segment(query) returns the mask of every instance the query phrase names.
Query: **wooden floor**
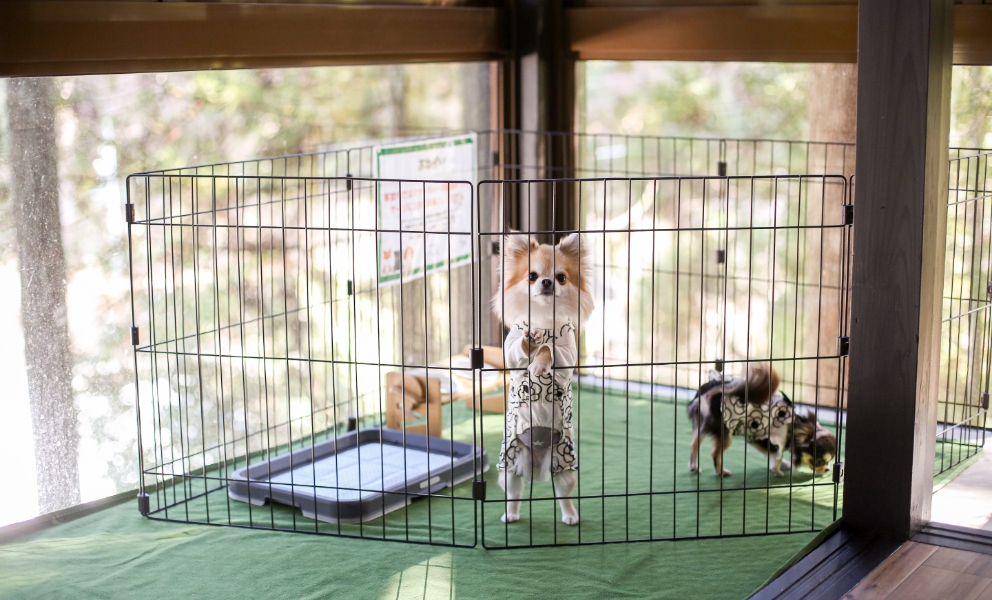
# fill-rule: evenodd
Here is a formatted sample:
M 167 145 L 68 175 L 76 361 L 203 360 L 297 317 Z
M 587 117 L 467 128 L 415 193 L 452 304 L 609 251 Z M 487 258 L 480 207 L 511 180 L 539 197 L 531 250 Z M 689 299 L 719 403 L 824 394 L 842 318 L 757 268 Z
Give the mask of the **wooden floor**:
M 977 553 L 913 542 L 906 542 L 855 588 L 845 596 L 845 600 L 992 600 L 992 555 Z

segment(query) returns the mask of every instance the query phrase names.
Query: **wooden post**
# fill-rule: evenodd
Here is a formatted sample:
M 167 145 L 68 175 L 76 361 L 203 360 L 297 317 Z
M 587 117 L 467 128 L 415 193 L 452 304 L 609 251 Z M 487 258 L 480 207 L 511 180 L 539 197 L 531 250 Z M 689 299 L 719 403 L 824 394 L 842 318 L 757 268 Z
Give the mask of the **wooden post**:
M 907 538 L 929 522 L 933 479 L 940 328 L 940 301 L 943 281 L 953 9 L 952 0 L 862 0 L 859 4 L 857 175 L 857 200 L 855 209 L 850 384 L 843 519 L 847 525 Z
M 506 90 L 514 95 L 510 100 L 519 106 L 511 112 L 519 121 L 511 127 L 529 132 L 572 132 L 574 128 L 574 60 L 569 48 L 562 0 L 517 0 L 512 15 L 514 64 L 511 70 L 517 80 Z M 553 136 L 522 133 L 519 140 L 520 174 L 521 179 L 573 177 L 574 142 L 569 136 Z M 517 228 L 533 230 L 569 229 L 574 228 L 577 217 L 569 195 L 557 198 L 553 212 L 549 198 L 537 193 L 528 204 L 526 199 L 520 199 Z M 542 193 L 549 189 L 541 186 Z
M 500 176 L 508 180 L 574 176 L 574 140 L 569 136 L 548 136 L 547 132 L 574 132 L 575 72 L 574 53 L 570 50 L 563 0 L 512 0 L 508 5 L 507 17 L 510 58 L 499 65 L 494 106 L 499 126 L 504 130 L 541 133 L 510 133 L 500 136 L 499 151 L 501 161 Z M 575 197 L 569 186 L 559 186 L 553 212 L 547 186 L 535 186 L 530 200 L 519 192 L 519 186 L 509 185 L 501 189 L 503 205 L 503 223 L 497 226 L 523 230 L 542 231 L 574 229 L 578 222 Z M 490 326 L 483 326 L 483 343 L 502 345 L 503 328 L 482 308 L 480 318 L 489 318 Z M 491 268 L 482 277 L 480 288 L 483 304 L 492 292 L 493 272 Z M 552 242 L 551 236 L 542 236 L 544 242 Z

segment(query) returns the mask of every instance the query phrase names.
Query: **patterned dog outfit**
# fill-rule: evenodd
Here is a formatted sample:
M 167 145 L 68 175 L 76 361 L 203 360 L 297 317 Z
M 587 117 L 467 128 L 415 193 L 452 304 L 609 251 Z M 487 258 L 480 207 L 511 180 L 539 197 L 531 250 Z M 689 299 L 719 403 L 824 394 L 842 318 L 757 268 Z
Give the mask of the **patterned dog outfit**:
M 747 382 L 742 378 L 725 375 L 716 371 L 710 371 L 710 383 L 702 388 L 700 398 L 707 400 L 699 404 L 704 418 L 710 413 L 710 396 L 718 393 L 721 397 L 721 409 L 723 422 L 731 435 L 745 437 L 746 441 L 752 443 L 770 441 L 781 447 L 787 439 L 789 426 L 792 422 L 794 414 L 793 404 L 782 392 L 776 393 L 767 401 L 757 406 L 748 402 L 745 398 L 744 390 Z
M 749 442 L 756 442 L 779 437 L 772 434 L 783 429 L 792 421 L 793 413 L 793 406 L 780 394 L 774 394 L 768 402 L 758 406 L 746 402 L 743 395 L 724 395 L 722 405 L 723 420 L 731 435 L 742 436 Z
M 569 323 L 559 326 L 556 331 L 551 329 L 530 329 L 526 322 L 519 322 L 512 326 L 504 342 L 504 352 L 507 368 L 512 369 L 504 435 L 498 466 L 499 470 L 514 469 L 524 446 L 535 449 L 552 448 L 551 473 L 555 474 L 567 469 L 577 469 L 572 430 L 572 397 L 570 384 L 577 354 L 574 327 Z M 535 355 L 538 347 L 546 346 L 551 349 L 555 368 L 549 373 L 534 378 L 527 369 L 531 359 L 521 345 L 531 331 L 530 344 Z

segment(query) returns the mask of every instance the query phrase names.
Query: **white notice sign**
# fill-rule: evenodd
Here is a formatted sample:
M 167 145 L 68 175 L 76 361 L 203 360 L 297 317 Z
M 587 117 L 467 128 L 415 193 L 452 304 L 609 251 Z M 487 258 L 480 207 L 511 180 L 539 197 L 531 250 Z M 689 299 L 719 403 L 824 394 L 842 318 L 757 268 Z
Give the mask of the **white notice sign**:
M 462 136 L 417 141 L 374 148 L 377 177 L 383 179 L 414 180 L 401 182 L 385 181 L 379 183 L 377 203 L 379 224 L 378 254 L 379 280 L 380 285 L 412 280 L 437 271 L 456 267 L 471 262 L 472 226 L 472 194 L 477 181 L 476 162 L 476 134 L 467 134 Z

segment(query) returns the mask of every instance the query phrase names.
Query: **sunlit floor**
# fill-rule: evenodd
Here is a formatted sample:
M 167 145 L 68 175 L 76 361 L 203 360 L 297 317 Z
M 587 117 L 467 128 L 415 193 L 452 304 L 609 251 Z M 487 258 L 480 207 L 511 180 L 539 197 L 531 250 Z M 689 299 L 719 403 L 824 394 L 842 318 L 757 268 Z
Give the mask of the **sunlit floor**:
M 986 444 L 985 450 L 975 463 L 970 466 L 946 485 L 935 493 L 933 499 L 931 520 L 940 523 L 980 529 L 992 530 L 992 437 Z

